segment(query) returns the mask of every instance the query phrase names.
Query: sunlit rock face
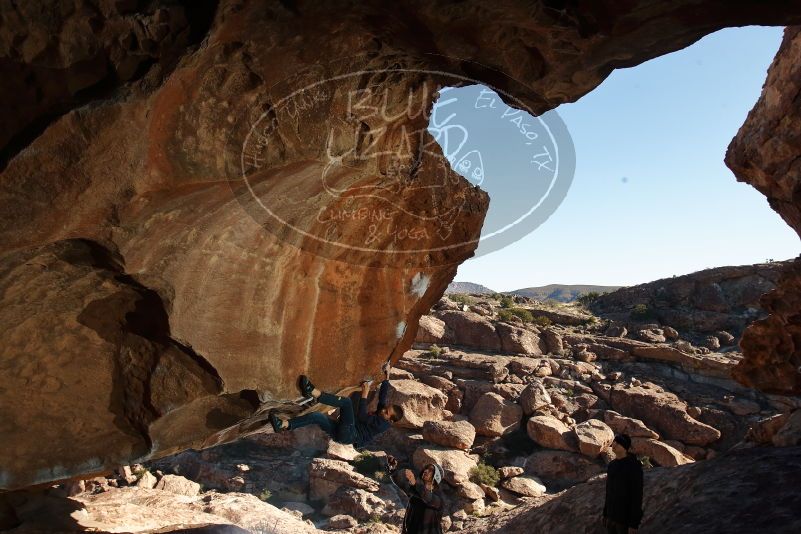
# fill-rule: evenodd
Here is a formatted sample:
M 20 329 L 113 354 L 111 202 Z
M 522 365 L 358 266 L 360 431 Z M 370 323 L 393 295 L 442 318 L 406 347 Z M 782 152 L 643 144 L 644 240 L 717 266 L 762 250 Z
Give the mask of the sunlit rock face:
M 771 207 L 794 229 L 801 235 L 801 130 L 801 107 L 798 102 L 801 91 L 801 27 L 791 27 L 786 30 L 781 47 L 769 70 L 761 97 L 729 147 L 725 161 L 740 181 L 749 183 L 766 196 Z M 745 332 L 741 344 L 745 360 L 734 370 L 737 379 L 748 385 L 768 391 L 789 394 L 801 394 L 801 265 L 797 259 L 787 267 L 777 287 L 762 298 L 762 306 L 770 315 L 750 326 Z
M 581 96 L 600 83 L 614 68 L 632 65 L 685 46 L 711 31 L 730 25 L 800 23 L 801 7 L 758 3 L 733 10 L 726 1 L 650 3 L 608 2 L 578 9 L 555 8 L 549 3 L 363 3 L 230 1 L 152 4 L 139 14 L 134 2 L 79 2 L 70 10 L 50 2 L 25 2 L 25 9 L 3 6 L 4 29 L 14 23 L 14 34 L 0 33 L 5 167 L 0 178 L 0 285 L 2 292 L 0 367 L 0 488 L 15 488 L 108 470 L 118 465 L 233 439 L 254 429 L 250 418 L 257 409 L 297 397 L 294 383 L 298 373 L 309 373 L 321 388 L 337 389 L 374 374 L 387 357 L 397 358 L 413 343 L 418 319 L 443 292 L 459 264 L 473 253 L 488 204 L 488 196 L 449 169 L 425 129 L 438 86 L 482 82 L 537 113 Z M 29 71 L 21 89 L 7 81 Z
M 745 326 L 755 319 L 764 317 L 765 313 L 760 306 L 760 297 L 775 287 L 784 269 L 792 262 L 787 261 L 752 265 L 718 267 L 684 275 L 676 276 L 625 288 L 600 296 L 593 304 L 593 310 L 607 318 L 622 321 L 630 320 L 633 305 L 645 305 L 651 320 L 686 331 L 708 334 L 722 330 L 728 331 L 736 337 L 740 336 Z

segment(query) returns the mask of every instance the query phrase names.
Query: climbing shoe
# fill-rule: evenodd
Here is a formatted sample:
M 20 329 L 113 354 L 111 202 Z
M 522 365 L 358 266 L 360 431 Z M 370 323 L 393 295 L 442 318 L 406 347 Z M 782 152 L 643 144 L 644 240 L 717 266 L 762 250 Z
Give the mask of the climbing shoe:
M 305 375 L 301 375 L 298 380 L 298 388 L 300 389 L 302 396 L 307 397 L 311 397 L 312 393 L 315 388 L 315 386 L 310 382 L 309 378 Z
M 281 420 L 275 412 L 270 412 L 269 419 L 274 431 L 277 433 L 287 429 L 287 425 Z

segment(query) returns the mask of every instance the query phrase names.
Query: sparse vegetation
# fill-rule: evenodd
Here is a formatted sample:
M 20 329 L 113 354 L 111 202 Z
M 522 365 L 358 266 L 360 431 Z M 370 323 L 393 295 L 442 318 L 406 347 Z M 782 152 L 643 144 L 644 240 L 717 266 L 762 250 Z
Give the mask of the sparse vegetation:
M 512 297 L 507 295 L 505 295 L 501 297 L 500 302 L 500 307 L 506 309 L 512 308 L 514 305 L 514 301 Z
M 532 321 L 535 325 L 539 326 L 544 327 L 548 326 L 552 324 L 552 320 L 547 317 L 543 316 L 535 316 Z
M 638 459 L 642 465 L 644 469 L 649 469 L 653 467 L 653 464 L 652 464 L 649 456 L 639 456 Z
M 579 304 L 587 308 L 600 297 L 602 293 L 594 291 L 589 292 L 580 296 L 576 299 Z
M 383 521 L 380 515 L 378 514 L 372 514 L 369 519 L 369 523 L 383 523 Z
M 528 323 L 533 322 L 534 318 L 532 314 L 529 310 L 522 308 L 513 308 L 508 310 L 514 315 L 520 318 L 523 322 Z
M 474 298 L 466 294 L 456 293 L 448 295 L 451 300 L 459 304 L 465 305 L 469 305 L 474 303 Z
M 634 320 L 648 320 L 653 319 L 655 315 L 653 311 L 647 305 L 643 304 L 637 304 L 631 309 L 630 314 L 630 318 Z
M 429 354 L 434 357 L 436 357 L 442 354 L 443 350 L 442 348 L 435 344 L 432 344 L 429 348 Z
M 136 469 L 132 470 L 132 473 L 136 478 L 138 481 L 147 471 L 147 469 L 143 467 L 139 467 Z
M 498 318 L 503 321 L 511 322 L 513 319 L 513 317 L 517 317 L 525 323 L 529 323 L 534 322 L 534 318 L 533 314 L 529 310 L 522 308 L 516 307 L 506 309 L 502 309 L 498 311 Z
M 385 473 L 381 460 L 376 456 L 368 452 L 360 452 L 353 462 L 355 470 L 362 475 L 370 477 L 380 481 L 384 479 L 380 479 L 375 476 L 379 473 Z
M 258 496 L 258 498 L 264 502 L 266 502 L 272 497 L 272 493 L 269 489 L 265 488 L 264 489 Z
M 500 474 L 496 468 L 481 461 L 474 467 L 470 471 L 469 480 L 477 484 L 484 484 L 490 486 L 495 486 L 500 480 Z

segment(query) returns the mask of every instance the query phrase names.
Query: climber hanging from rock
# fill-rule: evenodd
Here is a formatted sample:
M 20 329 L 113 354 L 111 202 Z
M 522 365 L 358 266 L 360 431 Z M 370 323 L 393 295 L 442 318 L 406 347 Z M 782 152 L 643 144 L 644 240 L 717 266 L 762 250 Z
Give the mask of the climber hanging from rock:
M 362 382 L 361 394 L 358 400 L 358 406 L 354 411 L 354 404 L 349 397 L 342 397 L 317 390 L 306 375 L 301 375 L 298 380 L 298 386 L 303 396 L 313 398 L 320 403 L 333 407 L 339 408 L 339 415 L 336 420 L 323 413 L 313 412 L 286 420 L 273 411 L 269 416 L 273 429 L 277 432 L 295 429 L 314 424 L 319 426 L 336 441 L 345 444 L 353 444 L 355 448 L 361 448 L 378 435 L 389 429 L 392 423 L 401 420 L 403 416 L 403 409 L 397 405 L 387 405 L 387 399 L 389 384 L 390 363 L 388 362 L 382 367 L 386 378 L 382 381 L 378 394 L 378 404 L 375 413 L 368 413 L 367 408 L 371 381 Z

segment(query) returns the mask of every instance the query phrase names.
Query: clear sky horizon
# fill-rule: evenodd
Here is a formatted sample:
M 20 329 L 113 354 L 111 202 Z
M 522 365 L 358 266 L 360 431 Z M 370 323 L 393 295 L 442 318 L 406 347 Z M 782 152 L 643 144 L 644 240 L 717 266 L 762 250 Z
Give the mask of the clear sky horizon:
M 471 259 L 460 265 L 455 280 L 479 283 L 498 291 L 553 284 L 631 285 L 719 266 L 750 264 L 772 259 L 783 260 L 797 256 L 801 250 L 799 238 L 768 205 L 766 198 L 749 185 L 737 182 L 723 161 L 727 146 L 758 99 L 769 66 L 779 46 L 783 28 L 745 27 L 721 30 L 680 51 L 651 60 L 633 68 L 616 70 L 597 88 L 574 104 L 564 104 L 556 110 L 568 127 L 576 152 L 576 172 L 570 189 L 560 207 L 532 233 L 498 251 Z M 480 148 L 485 160 L 509 158 L 509 142 L 489 125 L 493 134 L 482 140 Z M 496 187 L 513 189 L 521 177 L 511 170 L 495 174 L 487 163 L 485 181 L 501 180 Z M 509 209 L 491 200 L 490 213 Z M 491 198 L 505 199 L 489 190 Z M 466 107 L 458 113 L 476 112 Z

